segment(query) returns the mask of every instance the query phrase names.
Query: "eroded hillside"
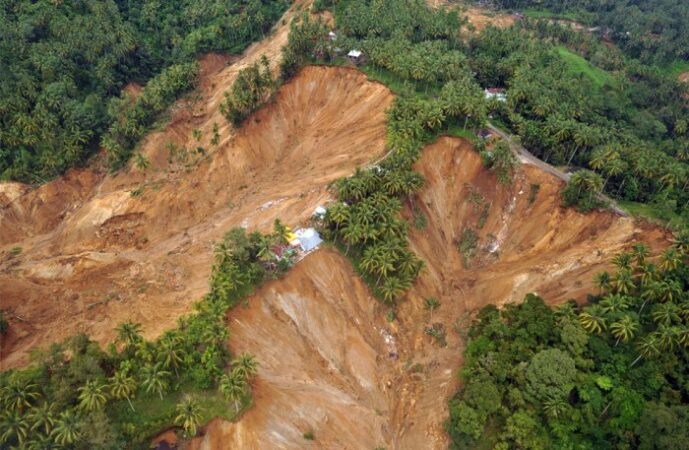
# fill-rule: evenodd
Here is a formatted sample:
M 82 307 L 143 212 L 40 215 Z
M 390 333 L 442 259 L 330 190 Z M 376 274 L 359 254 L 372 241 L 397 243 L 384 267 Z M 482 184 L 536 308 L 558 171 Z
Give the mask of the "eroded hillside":
M 584 215 L 560 206 L 560 181 L 531 165 L 521 165 L 512 186 L 502 187 L 466 141 L 444 137 L 426 148 L 416 167 L 426 178 L 425 186 L 404 212 L 411 222 L 416 207 L 428 220 L 424 229 L 410 228 L 411 247 L 425 262 L 427 267 L 397 309 L 394 322 L 384 319 L 388 308 L 373 298 L 345 256 L 326 246 L 299 263 L 284 279 L 270 282 L 228 315 L 232 352 L 253 352 L 261 367 L 253 387 L 254 404 L 237 423 L 213 421 L 191 447 L 202 449 L 253 448 L 403 449 L 446 448 L 446 399 L 456 390 L 463 338 L 471 314 L 486 304 L 521 300 L 526 293 L 535 291 L 552 303 L 581 297 L 592 288 L 592 274 L 606 266 L 612 254 L 639 238 L 656 248 L 665 244 L 664 233 L 607 212 Z M 207 289 L 215 242 L 233 225 L 266 231 L 277 217 L 292 226 L 307 219 L 316 206 L 329 201 L 328 183 L 378 159 L 384 155 L 385 111 L 394 98 L 386 88 L 353 69 L 309 67 L 280 89 L 272 102 L 250 118 L 237 133 L 231 130 L 217 108 L 240 69 L 266 55 L 275 63 L 289 27 L 283 24 L 267 39 L 251 47 L 242 58 L 230 64 L 227 58 L 209 54 L 202 62 L 200 97 L 177 104 L 169 124 L 148 136 L 140 147 L 152 164 L 145 172 L 131 168 L 112 176 L 95 167 L 70 173 L 33 191 L 15 183 L 0 185 L 0 297 L 12 327 L 2 346 L 2 369 L 26 364 L 31 349 L 53 343 L 82 330 L 103 344 L 112 338 L 115 325 L 127 319 L 142 323 L 145 336 L 154 337 L 175 323 Z M 169 160 L 168 143 L 180 148 L 204 147 L 209 152 L 191 165 Z M 447 347 L 440 347 L 424 330 L 432 323 L 441 323 L 447 334 Z M 457 249 L 467 228 L 475 232 L 478 240 L 469 258 Z M 440 308 L 431 315 L 423 306 L 429 296 L 440 300 Z M 219 145 L 210 144 L 214 123 L 219 126 Z M 296 3 L 285 17 L 289 19 L 302 3 Z M 314 432 L 314 442 L 303 439 L 307 431 Z M 200 140 L 191 136 L 194 129 L 201 131 Z M 19 246 L 21 254 L 9 256 Z
M 385 321 L 386 308 L 371 297 L 345 257 L 328 247 L 305 259 L 282 280 L 269 283 L 248 301 L 248 306 L 228 313 L 232 351 L 251 351 L 262 364 L 255 387 L 255 404 L 238 423 L 212 422 L 203 438 L 196 439 L 195 448 L 308 448 L 302 434 L 312 430 L 316 438 L 312 448 L 365 449 L 380 447 L 400 449 L 446 448 L 448 443 L 442 426 L 447 417 L 446 400 L 457 388 L 456 370 L 461 364 L 462 333 L 468 328 L 469 315 L 487 304 L 521 300 L 527 292 L 537 292 L 553 303 L 581 297 L 592 289 L 592 274 L 608 265 L 609 257 L 638 238 L 657 248 L 666 242 L 664 234 L 603 211 L 586 215 L 560 207 L 560 181 L 532 166 L 522 165 L 512 188 L 500 187 L 493 174 L 484 168 L 478 154 L 463 139 L 443 138 L 426 148 L 417 166 L 428 182 L 414 202 L 428 217 L 427 227 L 411 232 L 412 248 L 427 262 L 427 268 L 398 309 L 395 322 Z M 437 297 L 442 305 L 431 318 L 446 328 L 448 346 L 440 347 L 424 332 L 431 322 L 430 314 L 423 306 L 425 297 Z M 480 237 L 477 252 L 466 269 L 457 244 L 465 227 L 474 227 Z M 476 207 L 479 194 L 490 207 L 480 230 L 476 225 L 484 209 Z M 532 203 L 529 198 L 531 184 L 540 184 L 540 189 Z
M 11 334 L 3 346 L 3 367 L 12 367 L 24 362 L 31 348 L 58 341 L 81 330 L 102 343 L 113 337 L 113 326 L 128 319 L 143 323 L 146 336 L 154 336 L 168 328 L 205 293 L 212 260 L 212 246 L 230 227 L 243 225 L 251 229 L 268 229 L 276 217 L 293 226 L 310 217 L 315 207 L 329 200 L 327 184 L 382 156 L 384 151 L 385 111 L 393 97 L 384 86 L 368 82 L 363 74 L 347 69 L 310 67 L 281 88 L 273 101 L 254 116 L 234 135 L 222 141 L 212 154 L 192 167 L 175 169 L 168 162 L 164 143 L 171 141 L 181 145 L 193 145 L 190 128 L 210 129 L 214 122 L 226 124 L 216 111 L 189 121 L 178 118 L 162 132 L 151 135 L 143 146 L 154 166 L 146 175 L 133 169 L 113 177 L 99 174 L 90 169 L 77 171 L 16 199 L 5 206 L 0 217 L 2 250 L 22 247 L 20 256 L 5 259 L 0 267 L 0 295 L 12 321 Z M 222 88 L 208 80 L 208 96 Z M 215 74 L 219 84 L 225 75 L 221 70 Z M 143 187 L 139 197 L 130 192 Z

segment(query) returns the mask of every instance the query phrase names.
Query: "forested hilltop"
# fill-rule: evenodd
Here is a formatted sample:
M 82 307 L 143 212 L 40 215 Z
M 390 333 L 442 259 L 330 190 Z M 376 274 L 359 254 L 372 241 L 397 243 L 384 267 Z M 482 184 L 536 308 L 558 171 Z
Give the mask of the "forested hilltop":
M 34 183 L 43 181 L 82 161 L 100 146 L 103 134 L 119 119 L 126 115 L 126 123 L 117 124 L 103 144 L 110 152 L 113 165 L 121 164 L 154 120 L 169 104 L 194 85 L 197 69 L 191 62 L 201 53 L 215 51 L 239 53 L 252 41 L 262 38 L 288 5 L 288 1 L 232 0 L 176 0 L 172 1 L 116 0 L 15 1 L 3 0 L 0 4 L 0 178 Z M 134 111 L 125 112 L 132 100 L 118 98 L 122 87 L 132 81 L 143 84 L 150 81 Z
M 657 257 L 649 255 L 648 247 L 641 244 L 614 257 L 615 273 L 602 272 L 596 275 L 597 292 L 590 295 L 586 305 L 578 305 L 572 301 L 551 309 L 538 296 L 530 294 L 521 305 L 508 305 L 500 311 L 494 306 L 483 308 L 471 329 L 462 370 L 463 388 L 450 403 L 450 418 L 447 425 L 455 449 L 609 449 L 676 450 L 689 448 L 689 409 L 687 402 L 689 383 L 689 302 L 686 297 L 689 292 L 689 234 L 679 235 L 674 245 Z
M 570 0 L 566 1 L 556 0 L 493 0 L 485 3 L 491 3 L 501 8 L 548 10 L 564 18 L 574 18 L 588 22 L 591 26 L 596 25 L 611 29 L 610 37 L 631 56 L 647 62 L 664 63 L 675 60 L 689 60 L 689 3 L 676 0 Z

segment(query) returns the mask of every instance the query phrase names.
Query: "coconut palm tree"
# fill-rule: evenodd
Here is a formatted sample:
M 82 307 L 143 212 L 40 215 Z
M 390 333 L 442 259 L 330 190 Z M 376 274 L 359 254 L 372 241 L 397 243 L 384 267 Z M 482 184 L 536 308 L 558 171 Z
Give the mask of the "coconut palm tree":
M 648 286 L 653 282 L 658 281 L 660 274 L 658 268 L 654 263 L 647 262 L 643 264 L 640 268 L 639 278 L 641 283 L 641 287 L 645 289 Z
M 635 286 L 632 273 L 630 269 L 627 268 L 619 270 L 613 279 L 612 284 L 616 292 L 621 294 L 628 295 L 634 290 Z
M 40 397 L 38 385 L 31 381 L 17 375 L 9 376 L 7 384 L 0 389 L 0 403 L 4 405 L 7 410 L 16 411 L 21 414 L 25 408 L 29 408 L 32 401 Z
M 644 266 L 645 260 L 648 256 L 650 252 L 647 246 L 643 243 L 638 243 L 633 246 L 632 252 L 632 256 L 636 263 L 638 267 Z
M 335 225 L 336 232 L 343 225 L 349 221 L 350 217 L 350 208 L 345 204 L 341 202 L 337 202 L 329 207 L 327 211 L 327 220 Z
M 50 433 L 55 423 L 55 418 L 56 412 L 54 403 L 44 402 L 42 404 L 32 407 L 27 416 L 32 425 L 31 426 L 32 431 L 42 430 L 46 434 Z
M 346 244 L 346 253 L 349 253 L 350 246 L 358 244 L 363 238 L 363 227 L 359 224 L 355 222 L 350 221 L 341 230 L 343 239 Z
M 678 342 L 679 334 L 679 329 L 675 327 L 662 325 L 652 334 L 655 338 L 658 345 L 661 350 L 672 350 Z
M 114 373 L 113 378 L 110 378 L 110 383 L 109 387 L 111 396 L 116 399 L 126 399 L 133 412 L 135 410 L 131 402 L 132 395 L 136 392 L 137 386 L 135 378 L 130 376 L 126 370 L 119 370 Z
M 675 323 L 679 323 L 681 320 L 679 314 L 679 307 L 673 303 L 662 303 L 657 305 L 653 308 L 652 317 L 655 323 L 659 325 L 668 327 Z
M 624 251 L 619 253 L 612 258 L 612 263 L 619 269 L 629 269 L 632 261 L 633 255 L 629 252 Z
M 141 386 L 143 387 L 145 392 L 150 393 L 154 392 L 158 394 L 162 401 L 163 397 L 163 394 L 167 389 L 169 385 L 168 379 L 170 375 L 170 372 L 164 370 L 162 363 L 158 362 L 159 363 L 144 366 L 141 371 Z
M 673 241 L 673 245 L 681 255 L 684 255 L 685 257 L 689 257 L 689 231 L 685 231 L 678 233 L 675 237 Z
M 22 448 L 30 430 L 29 423 L 26 417 L 21 414 L 17 409 L 5 411 L 0 417 L 0 430 L 3 434 L 0 434 L 0 443 L 6 444 L 10 444 L 14 441 L 18 442 L 20 448 Z
M 630 367 L 633 367 L 642 357 L 647 358 L 657 355 L 660 352 L 658 342 L 656 338 L 653 334 L 648 335 L 639 342 L 637 346 L 639 353 L 638 357 L 631 363 Z
M 253 376 L 257 373 L 258 364 L 254 356 L 248 353 L 243 353 L 237 358 L 232 362 L 233 372 L 236 372 L 245 379 L 247 380 Z
M 227 399 L 234 402 L 236 411 L 237 413 L 239 410 L 239 402 L 245 393 L 246 385 L 246 379 L 239 374 L 234 372 L 229 375 L 225 374 L 221 377 L 219 385 L 219 390 L 225 397 Z
M 175 424 L 182 427 L 186 436 L 191 437 L 196 435 L 198 427 L 202 419 L 201 409 L 199 404 L 191 396 L 187 395 L 176 407 L 177 415 L 174 420 Z
M 28 450 L 56 450 L 61 447 L 57 445 L 52 437 L 48 434 L 37 433 L 32 435 L 26 445 Z
M 56 443 L 63 446 L 72 444 L 78 440 L 81 434 L 80 429 L 80 419 L 73 409 L 69 409 L 62 412 L 56 422 L 55 427 L 52 431 L 51 435 Z
M 590 333 L 600 334 L 602 332 L 607 328 L 606 321 L 604 317 L 604 313 L 598 304 L 588 308 L 579 314 L 578 321 L 583 328 Z
M 184 352 L 181 347 L 181 339 L 176 336 L 165 336 L 158 342 L 157 357 L 158 361 L 162 363 L 164 368 L 169 369 L 174 369 L 176 376 L 179 377 L 178 368 L 182 363 L 184 358 Z
M 136 168 L 140 171 L 145 172 L 150 166 L 150 162 L 146 156 L 139 152 L 135 154 L 134 159 L 134 164 Z
M 677 339 L 678 337 L 678 343 L 681 345 L 686 348 L 689 347 L 689 326 L 684 326 L 683 328 L 679 329 Z
M 663 302 L 673 302 L 677 300 L 681 297 L 683 293 L 681 283 L 677 280 L 669 279 L 664 279 L 657 284 L 658 294 L 658 299 Z
M 132 347 L 136 345 L 142 341 L 141 332 L 141 324 L 130 321 L 126 321 L 117 326 L 116 330 L 117 334 L 116 341 L 122 343 L 127 347 Z
M 602 271 L 597 273 L 594 277 L 595 282 L 599 289 L 599 296 L 606 292 L 608 292 L 611 288 L 611 278 L 610 273 L 606 271 Z
M 141 340 L 136 344 L 135 357 L 140 361 L 144 362 L 148 364 L 152 364 L 155 359 L 156 355 L 156 350 L 155 346 L 151 341 Z
M 600 305 L 604 314 L 613 314 L 626 311 L 630 305 L 630 301 L 629 297 L 619 294 L 608 294 L 600 303 Z
M 92 412 L 101 409 L 107 401 L 107 397 L 105 393 L 106 385 L 102 384 L 96 380 L 90 380 L 83 386 L 76 389 L 79 393 L 78 397 L 79 403 L 79 408 L 88 412 Z
M 384 282 L 379 289 L 383 296 L 384 301 L 389 303 L 401 295 L 406 291 L 405 286 L 403 282 L 400 278 L 396 277 L 388 277 Z
M 611 334 L 617 339 L 616 346 L 621 340 L 624 342 L 631 340 L 635 335 L 638 330 L 639 326 L 637 321 L 630 315 L 624 315 L 621 319 L 611 324 L 610 327 Z
M 677 249 L 673 247 L 670 247 L 662 252 L 660 259 L 660 268 L 665 271 L 670 271 L 674 270 L 679 267 L 682 262 L 681 255 Z

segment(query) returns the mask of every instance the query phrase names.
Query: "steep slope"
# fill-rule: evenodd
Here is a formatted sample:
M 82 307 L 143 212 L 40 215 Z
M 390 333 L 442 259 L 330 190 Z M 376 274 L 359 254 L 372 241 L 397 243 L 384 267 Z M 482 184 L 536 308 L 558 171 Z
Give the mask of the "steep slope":
M 585 215 L 560 207 L 559 180 L 530 165 L 521 165 L 513 187 L 499 187 L 493 174 L 484 169 L 479 156 L 465 141 L 443 137 L 425 149 L 416 167 L 428 180 L 414 204 L 427 216 L 428 224 L 423 230 L 411 230 L 412 248 L 427 262 L 427 268 L 399 308 L 395 322 L 384 321 L 386 307 L 371 298 L 345 258 L 328 247 L 306 258 L 283 279 L 270 283 L 248 300 L 248 306 L 228 313 L 232 351 L 254 353 L 261 365 L 254 389 L 256 403 L 237 424 L 212 421 L 204 437 L 193 442 L 196 449 L 255 448 L 295 449 L 299 448 L 366 449 L 381 447 L 398 449 L 447 448 L 443 425 L 447 416 L 446 400 L 456 389 L 464 333 L 471 314 L 486 304 L 520 300 L 527 292 L 537 292 L 553 303 L 581 297 L 592 288 L 592 273 L 607 266 L 610 256 L 636 239 L 644 239 L 654 248 L 665 244 L 665 234 L 604 211 Z M 430 313 L 423 308 L 424 299 L 434 295 L 442 304 L 431 318 L 446 328 L 448 345 L 440 348 L 424 331 L 431 322 Z M 466 269 L 456 245 L 465 226 L 475 227 L 481 239 L 477 253 Z M 483 210 L 475 207 L 479 193 L 490 207 L 482 229 L 475 226 Z M 529 202 L 530 184 L 540 184 L 540 190 L 533 202 Z M 302 434 L 310 430 L 316 440 L 306 441 Z
M 210 131 L 213 123 L 226 123 L 213 106 L 188 118 L 182 111 L 164 131 L 151 134 L 142 147 L 154 166 L 145 174 L 132 170 L 111 177 L 88 170 L 77 171 L 17 198 L 15 185 L 4 189 L 15 198 L 0 211 L 0 248 L 6 256 L 0 267 L 0 297 L 11 321 L 11 334 L 3 344 L 3 368 L 22 364 L 32 347 L 51 343 L 82 330 L 101 342 L 113 337 L 113 326 L 128 318 L 142 323 L 146 336 L 153 336 L 170 327 L 206 290 L 211 265 L 213 243 L 234 225 L 266 230 L 276 217 L 293 226 L 308 218 L 316 206 L 328 200 L 327 184 L 384 154 L 385 111 L 393 98 L 387 88 L 367 81 L 364 74 L 343 68 L 308 67 L 280 89 L 272 102 L 250 118 L 241 129 L 215 146 L 207 143 L 211 135 L 205 131 L 200 145 L 190 136 L 192 127 Z M 190 166 L 167 162 L 165 146 L 168 141 L 180 146 L 203 145 L 213 153 Z M 204 75 L 205 98 L 226 90 L 229 76 L 222 71 Z M 21 247 L 23 251 L 18 257 L 9 257 L 10 248 Z M 130 193 L 136 190 L 142 191 L 138 197 Z

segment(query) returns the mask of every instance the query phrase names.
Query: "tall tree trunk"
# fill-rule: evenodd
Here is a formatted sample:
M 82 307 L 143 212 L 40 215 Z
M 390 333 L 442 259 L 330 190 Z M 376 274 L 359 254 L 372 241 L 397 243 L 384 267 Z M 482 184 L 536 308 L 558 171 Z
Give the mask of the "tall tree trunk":
M 642 357 L 644 355 L 639 354 L 637 358 L 631 363 L 630 368 L 634 366 Z

